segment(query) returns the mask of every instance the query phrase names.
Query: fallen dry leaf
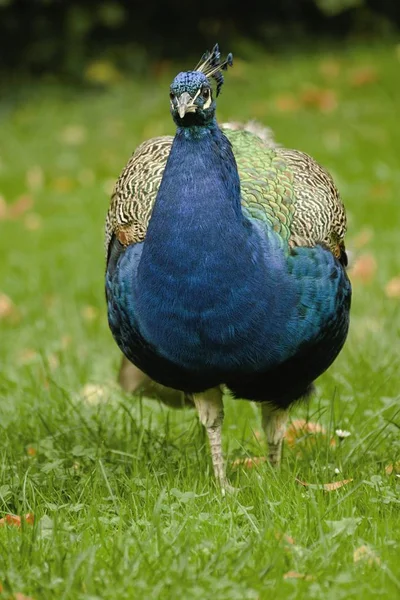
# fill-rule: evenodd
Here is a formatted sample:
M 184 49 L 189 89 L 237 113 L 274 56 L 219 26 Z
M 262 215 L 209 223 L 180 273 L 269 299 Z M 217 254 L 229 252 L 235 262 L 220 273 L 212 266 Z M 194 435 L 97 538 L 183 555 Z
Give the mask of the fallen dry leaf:
M 2 293 L 0 293 L 0 319 L 6 319 L 14 316 L 17 312 L 17 310 L 12 300 L 6 294 Z
M 10 525 L 18 527 L 21 527 L 21 516 L 10 514 L 8 514 L 4 516 L 6 517 L 1 518 L 0 521 L 0 526 Z M 34 517 L 32 513 L 27 513 L 23 518 L 26 523 L 29 524 L 33 524 L 34 522 Z
M 246 469 L 251 469 L 258 465 L 263 463 L 266 462 L 266 457 L 261 456 L 263 457 L 253 457 L 239 458 L 235 460 L 232 462 L 232 466 L 237 467 L 235 466 L 243 465 Z
M 0 195 L 0 220 L 4 220 L 7 218 L 8 214 L 8 207 L 6 202 L 4 198 Z
M 279 541 L 284 541 L 289 544 L 291 545 L 295 545 L 295 543 L 294 538 L 282 532 L 275 532 L 275 538 Z
M 34 204 L 33 199 L 30 195 L 25 194 L 17 199 L 14 203 L 9 206 L 8 211 L 8 218 L 13 219 L 17 219 L 28 211 L 31 210 Z
M 34 600 L 33 598 L 25 595 L 22 593 L 18 592 L 13 595 L 14 600 Z
M 35 231 L 41 228 L 42 224 L 42 220 L 40 216 L 38 214 L 34 213 L 30 213 L 26 215 L 24 222 L 25 229 L 29 231 Z
M 353 69 L 349 74 L 348 79 L 351 86 L 356 87 L 362 87 L 374 83 L 378 80 L 378 72 L 376 68 L 368 65 L 369 66 L 358 67 L 357 69 Z
M 264 438 L 264 433 L 259 430 L 253 430 L 253 434 L 256 440 L 260 441 L 261 440 Z
M 84 185 L 91 185 L 94 183 L 95 179 L 95 175 L 94 171 L 87 168 L 82 170 L 81 170 L 78 175 L 78 179 L 81 184 Z
M 385 182 L 380 182 L 370 187 L 369 192 L 369 193 L 373 199 L 384 199 L 388 197 L 391 192 L 391 186 L 389 183 Z
M 351 244 L 353 248 L 358 249 L 360 249 L 365 246 L 369 244 L 372 240 L 374 236 L 374 232 L 372 228 L 369 228 L 365 227 L 354 237 Z
M 69 125 L 63 129 L 60 135 L 60 140 L 64 143 L 68 145 L 79 145 L 83 143 L 86 139 L 87 135 L 86 129 L 81 125 Z
M 71 191 L 76 183 L 69 177 L 67 176 L 60 176 L 55 178 L 52 182 L 52 186 L 54 190 L 61 193 L 65 193 Z
M 353 265 L 350 270 L 350 276 L 352 281 L 358 281 L 361 283 L 368 283 L 372 282 L 375 276 L 377 269 L 377 262 L 374 256 L 370 253 L 366 253 L 361 255 L 354 261 Z
M 388 298 L 400 298 L 400 275 L 393 278 L 386 284 L 385 289 L 385 293 Z
M 39 355 L 34 349 L 30 348 L 25 348 L 20 351 L 17 357 L 17 362 L 22 365 L 31 363 L 39 357 Z
M 291 422 L 286 431 L 285 436 L 286 441 L 289 447 L 293 448 L 300 443 L 315 443 L 315 435 L 317 434 L 326 435 L 326 431 L 324 427 L 317 423 L 311 422 L 304 419 L 298 419 Z M 332 438 L 330 442 L 331 447 L 336 445 L 336 441 Z
M 296 572 L 297 571 L 290 571 L 286 573 L 283 576 L 284 579 L 303 579 L 306 581 L 312 581 L 316 579 L 312 575 L 308 575 Z
M 339 489 L 344 486 L 353 481 L 353 479 L 352 478 L 344 480 L 330 483 L 323 484 L 323 486 L 324 490 L 329 491 L 333 491 Z
M 400 460 L 399 460 L 394 463 L 392 463 L 386 466 L 385 468 L 385 472 L 387 475 L 396 474 L 396 475 L 400 474 Z
M 366 563 L 371 566 L 375 564 L 380 566 L 381 561 L 374 551 L 369 547 L 365 545 L 362 545 L 353 552 L 353 558 L 354 562 L 358 562 L 362 561 Z
M 337 78 L 340 73 L 341 69 L 341 65 L 337 60 L 333 59 L 324 59 L 319 65 L 319 71 L 325 78 L 329 79 Z
M 26 181 L 27 187 L 31 190 L 38 190 L 42 188 L 44 183 L 44 176 L 42 168 L 38 165 L 34 165 L 27 170 L 26 175 Z
M 297 112 L 301 107 L 298 99 L 294 95 L 288 94 L 281 94 L 283 95 L 276 96 L 274 100 L 275 107 L 281 112 Z
M 334 111 L 338 105 L 337 93 L 331 89 L 324 89 L 311 87 L 302 91 L 300 95 L 301 104 L 308 108 L 313 108 L 325 113 Z
M 308 487 L 312 489 L 322 490 L 330 492 L 330 491 L 334 491 L 344 486 L 353 481 L 353 478 L 340 481 L 330 483 L 320 484 L 313 484 L 300 480 L 296 477 L 295 481 L 304 487 Z
M 89 322 L 96 320 L 99 315 L 99 311 L 96 307 L 89 305 L 85 306 L 81 309 L 81 314 L 84 319 Z
M 61 342 L 61 347 L 64 351 L 65 350 L 70 346 L 72 341 L 72 337 L 70 335 L 66 334 L 67 335 L 63 335 L 60 342 Z
M 92 384 L 90 383 L 85 385 L 81 392 L 81 394 L 85 402 L 89 404 L 96 405 L 105 400 L 105 391 L 103 387 L 97 384 Z
M 56 370 L 59 366 L 59 360 L 56 354 L 52 353 L 47 356 L 48 365 L 52 371 Z

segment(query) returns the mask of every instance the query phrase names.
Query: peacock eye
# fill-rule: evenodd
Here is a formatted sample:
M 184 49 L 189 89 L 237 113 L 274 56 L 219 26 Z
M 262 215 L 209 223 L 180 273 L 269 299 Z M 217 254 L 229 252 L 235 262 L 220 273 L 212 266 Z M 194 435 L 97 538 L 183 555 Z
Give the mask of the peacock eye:
M 175 94 L 172 92 L 170 92 L 169 96 L 171 101 L 173 101 L 175 98 Z
M 206 101 L 209 98 L 210 94 L 210 89 L 208 88 L 204 88 L 202 91 L 202 96 Z

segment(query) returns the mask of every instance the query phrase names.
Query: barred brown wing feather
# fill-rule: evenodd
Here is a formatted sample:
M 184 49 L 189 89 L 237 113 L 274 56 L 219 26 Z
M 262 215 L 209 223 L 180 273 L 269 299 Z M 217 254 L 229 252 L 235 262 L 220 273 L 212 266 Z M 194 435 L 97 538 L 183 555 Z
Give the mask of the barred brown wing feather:
M 271 226 L 289 246 L 324 244 L 329 247 L 336 256 L 340 257 L 344 249 L 343 239 L 346 231 L 346 214 L 339 195 L 330 174 L 306 153 L 274 146 L 273 138 L 263 136 L 263 128 L 250 131 L 236 123 L 223 129 L 231 143 L 237 163 L 241 184 L 243 207 L 250 216 Z M 112 236 L 116 235 L 124 246 L 144 240 L 158 190 L 173 140 L 172 135 L 147 140 L 137 148 L 116 183 L 106 221 L 106 253 Z
M 106 221 L 105 241 L 106 253 L 113 234 L 117 236 L 123 245 L 140 242 L 144 240 L 152 210 L 173 140 L 173 136 L 164 136 L 144 141 L 136 150 L 122 172 L 116 183 L 111 199 Z

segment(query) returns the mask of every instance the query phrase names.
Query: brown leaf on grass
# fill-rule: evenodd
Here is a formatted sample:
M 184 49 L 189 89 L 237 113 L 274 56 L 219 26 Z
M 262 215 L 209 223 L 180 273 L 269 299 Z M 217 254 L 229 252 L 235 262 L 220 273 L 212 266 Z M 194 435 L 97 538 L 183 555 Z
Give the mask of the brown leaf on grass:
M 279 541 L 283 541 L 289 544 L 290 545 L 295 545 L 295 543 L 294 538 L 282 532 L 277 532 L 279 531 L 275 532 L 275 538 Z
M 295 571 L 289 571 L 283 575 L 284 580 L 285 579 L 303 579 L 306 581 L 314 581 L 315 577 L 311 575 L 302 574 Z
M 31 210 L 34 204 L 33 199 L 30 195 L 25 194 L 19 197 L 14 203 L 9 206 L 8 211 L 8 218 L 13 219 L 17 219 L 28 211 Z
M 301 107 L 299 100 L 295 96 L 291 94 L 282 94 L 275 97 L 274 102 L 276 109 L 281 112 L 297 112 Z
M 375 83 L 378 80 L 379 76 L 377 69 L 373 66 L 368 65 L 366 66 L 359 67 L 350 71 L 348 78 L 349 82 L 352 87 L 361 87 Z
M 70 346 L 72 342 L 72 338 L 70 335 L 66 334 L 67 335 L 63 335 L 60 341 L 61 347 L 64 351 L 65 350 Z
M 358 281 L 364 284 L 372 282 L 375 276 L 377 269 L 377 262 L 374 256 L 370 253 L 366 253 L 361 255 L 354 261 L 353 265 L 350 270 L 350 277 L 352 281 Z
M 380 565 L 381 561 L 379 557 L 369 546 L 362 545 L 353 552 L 353 558 L 354 562 L 366 562 L 369 566 L 376 565 Z
M 296 477 L 295 481 L 304 487 L 307 487 L 311 489 L 321 490 L 329 492 L 339 489 L 344 486 L 353 481 L 353 478 L 340 481 L 330 483 L 320 484 L 313 484 L 300 480 Z
M 399 460 L 394 463 L 388 464 L 385 468 L 385 472 L 387 475 L 396 474 L 396 475 L 400 474 L 400 460 Z
M 400 275 L 393 278 L 386 284 L 385 289 L 385 293 L 388 298 L 400 298 Z
M 7 218 L 8 214 L 8 207 L 6 202 L 4 198 L 0 195 L 0 221 L 4 220 Z
M 374 199 L 386 199 L 391 193 L 391 188 L 392 190 L 390 183 L 382 182 L 374 184 L 370 187 L 369 192 L 370 196 Z
M 247 469 L 251 469 L 265 462 L 266 462 L 266 457 L 260 456 L 262 457 L 253 457 L 239 458 L 235 460 L 232 462 L 232 466 L 235 467 L 242 465 Z
M 30 213 L 25 217 L 24 222 L 25 229 L 29 231 L 35 231 L 41 228 L 42 224 L 42 220 L 40 216 L 38 214 L 34 213 Z
M 62 143 L 69 145 L 79 145 L 83 143 L 86 139 L 87 133 L 85 128 L 81 125 L 69 125 L 63 129 L 60 135 L 60 139 Z
M 374 236 L 374 232 L 372 228 L 366 227 L 362 229 L 361 229 L 359 233 L 352 239 L 352 241 L 351 245 L 356 249 L 360 249 L 369 244 L 372 240 Z
M 328 483 L 323 484 L 323 489 L 328 492 L 337 490 L 344 486 L 353 481 L 353 479 L 352 478 L 344 480 Z
M 0 519 L 0 526 L 10 525 L 12 526 L 21 527 L 22 520 L 23 520 L 28 524 L 32 525 L 34 522 L 34 517 L 32 513 L 27 513 L 24 517 L 18 516 L 19 515 L 8 514 L 4 517 Z
M 337 60 L 333 59 L 326 59 L 321 61 L 319 65 L 319 71 L 325 78 L 330 80 L 338 77 L 340 73 L 341 69 L 341 64 Z
M 97 384 L 88 383 L 84 387 L 81 392 L 83 399 L 87 404 L 96 405 L 102 402 L 104 402 L 105 398 L 105 391 L 103 387 Z
M 13 595 L 13 599 L 16 600 L 34 600 L 33 597 L 27 596 L 22 593 L 18 592 L 14 594 Z
M 63 175 L 65 176 L 59 176 L 53 179 L 52 184 L 53 189 L 58 192 L 63 193 L 64 193 L 68 192 L 72 190 L 75 184 L 75 183 L 70 177 Z
M 47 360 L 50 370 L 52 371 L 56 370 L 59 366 L 59 360 L 56 354 L 52 353 L 51 353 L 47 355 Z
M 18 354 L 17 359 L 17 363 L 21 365 L 28 364 L 36 360 L 39 356 L 39 355 L 34 349 L 30 348 L 26 348 L 21 350 Z
M 298 419 L 291 422 L 286 431 L 285 436 L 286 441 L 289 447 L 293 448 L 301 442 L 314 443 L 315 441 L 315 435 L 320 434 L 326 437 L 326 431 L 324 427 L 317 423 L 311 422 L 304 419 Z M 335 446 L 336 444 L 335 440 L 331 438 L 330 445 Z
M 260 440 L 263 439 L 263 433 L 259 430 L 253 430 L 253 434 L 256 439 L 256 440 Z
M 4 320 L 13 323 L 17 322 L 19 319 L 19 312 L 17 308 L 13 302 L 10 297 L 5 294 L 0 292 L 0 320 Z
M 91 322 L 97 319 L 99 315 L 99 311 L 96 307 L 89 305 L 85 305 L 81 310 L 81 314 L 85 321 Z
M 308 108 L 313 108 L 325 113 L 332 112 L 337 109 L 338 103 L 337 95 L 334 90 L 321 88 L 309 87 L 301 92 L 300 97 L 302 105 Z
M 35 457 L 37 453 L 37 452 L 36 448 L 30 446 L 27 448 L 27 452 L 28 456 L 33 457 Z
M 44 181 L 44 176 L 42 168 L 38 165 L 34 165 L 27 170 L 26 175 L 26 181 L 27 187 L 31 190 L 39 190 L 43 187 Z
M 12 301 L 6 294 L 0 293 L 0 318 L 4 318 L 9 316 L 15 309 L 15 305 Z

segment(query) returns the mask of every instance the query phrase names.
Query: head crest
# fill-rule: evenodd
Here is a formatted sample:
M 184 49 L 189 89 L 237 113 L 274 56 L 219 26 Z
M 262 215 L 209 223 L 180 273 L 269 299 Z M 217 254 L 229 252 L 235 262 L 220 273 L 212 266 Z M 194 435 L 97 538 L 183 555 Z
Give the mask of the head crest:
M 228 66 L 233 66 L 233 57 L 232 52 L 228 54 L 225 60 L 221 62 L 221 55 L 218 44 L 215 45 L 210 53 L 210 51 L 206 51 L 197 65 L 194 70 L 203 73 L 208 78 L 212 78 L 215 80 L 217 85 L 216 90 L 216 95 L 218 95 L 224 82 L 224 78 L 222 72 L 223 71 L 227 70 Z

